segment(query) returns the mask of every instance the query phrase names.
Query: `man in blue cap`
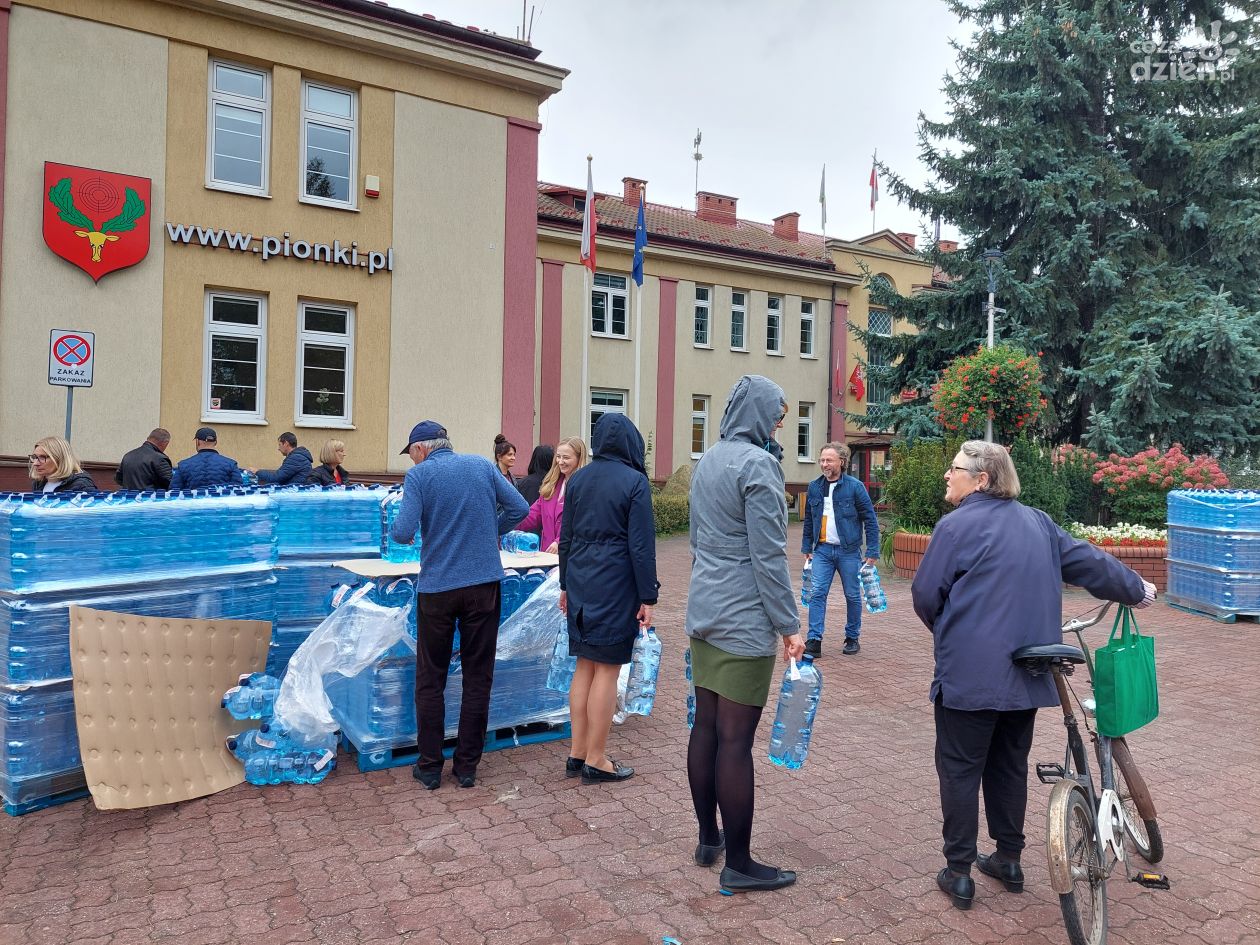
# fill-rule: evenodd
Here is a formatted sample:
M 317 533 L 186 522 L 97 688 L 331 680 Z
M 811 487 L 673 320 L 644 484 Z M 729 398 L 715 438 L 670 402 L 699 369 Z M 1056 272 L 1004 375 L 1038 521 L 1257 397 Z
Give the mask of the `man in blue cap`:
M 485 457 L 455 454 L 444 425 L 428 419 L 414 426 L 402 454 L 409 455 L 415 465 L 404 478 L 402 502 L 391 533 L 396 542 L 411 544 L 418 528 L 423 540 L 423 566 L 417 582 L 418 631 L 416 693 L 419 756 L 413 775 L 428 791 L 439 787 L 443 763 L 442 745 L 445 731 L 444 693 L 458 621 L 463 682 L 462 703 L 452 770 L 461 788 L 473 788 L 487 729 L 501 601 L 502 566 L 498 538 L 524 519 L 530 508 L 523 498 Z
M 201 489 L 223 485 L 239 485 L 243 483 L 242 472 L 236 461 L 217 452 L 217 433 L 213 428 L 201 427 L 195 434 L 195 453 L 181 461 L 174 469 L 170 483 L 170 490 L 191 489 Z

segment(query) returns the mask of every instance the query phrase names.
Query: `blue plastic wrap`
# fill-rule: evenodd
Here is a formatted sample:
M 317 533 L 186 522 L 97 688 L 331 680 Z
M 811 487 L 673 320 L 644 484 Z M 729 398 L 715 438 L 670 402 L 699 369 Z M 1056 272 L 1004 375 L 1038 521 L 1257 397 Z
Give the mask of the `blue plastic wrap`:
M 4 748 L 0 773 L 0 793 L 10 804 L 31 800 L 18 788 L 21 782 L 35 782 L 79 768 L 81 764 L 71 679 L 62 679 L 29 686 L 0 686 L 0 735 Z
M 381 502 L 388 490 L 381 486 L 324 487 L 314 486 L 275 488 L 267 490 L 277 505 L 276 537 L 279 555 L 284 558 L 335 554 L 345 558 L 376 556 L 379 552 L 381 537 Z
M 332 566 L 332 558 L 286 558 L 279 562 L 276 569 L 276 594 L 275 611 L 277 621 L 283 625 L 322 619 L 330 612 L 328 597 L 333 587 L 356 579 L 352 573 Z M 336 555 L 339 559 L 353 556 L 347 552 Z
M 267 494 L 225 489 L 210 493 L 0 494 L 0 591 L 15 593 L 44 592 L 197 576 L 269 570 L 276 559 L 274 500 Z
M 72 602 L 91 608 L 154 617 L 229 618 L 272 621 L 275 608 L 276 578 L 269 572 L 260 572 L 159 582 L 24 595 L 0 594 L 0 684 L 29 683 L 71 676 L 69 648 L 69 607 Z
M 1227 529 L 1238 532 L 1260 532 L 1260 492 L 1240 490 L 1173 490 L 1167 494 L 1167 520 L 1170 525 L 1179 525 Z

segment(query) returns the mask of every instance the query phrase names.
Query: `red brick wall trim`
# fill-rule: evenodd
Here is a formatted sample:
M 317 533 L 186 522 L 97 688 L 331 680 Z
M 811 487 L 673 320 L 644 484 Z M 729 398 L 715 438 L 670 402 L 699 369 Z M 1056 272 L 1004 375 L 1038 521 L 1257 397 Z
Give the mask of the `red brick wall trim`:
M 677 279 L 661 277 L 658 326 L 657 391 L 654 473 L 658 479 L 665 479 L 672 474 L 675 397 Z
M 563 287 L 564 261 L 543 258 L 542 263 L 541 387 L 540 396 L 540 443 L 556 445 L 561 435 L 561 428 L 563 305 Z
M 538 124 L 509 119 L 507 123 L 504 254 L 504 295 L 502 357 L 501 431 L 524 452 L 534 440 L 535 403 L 534 399 L 537 213 Z

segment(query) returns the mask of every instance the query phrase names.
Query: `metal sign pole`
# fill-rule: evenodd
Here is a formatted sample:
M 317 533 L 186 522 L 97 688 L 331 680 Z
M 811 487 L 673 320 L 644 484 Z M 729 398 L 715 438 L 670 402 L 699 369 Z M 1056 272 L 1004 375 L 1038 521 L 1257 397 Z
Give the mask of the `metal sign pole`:
M 74 386 L 66 386 L 67 395 L 66 406 L 65 435 L 66 442 L 70 442 L 71 437 L 74 389 Z

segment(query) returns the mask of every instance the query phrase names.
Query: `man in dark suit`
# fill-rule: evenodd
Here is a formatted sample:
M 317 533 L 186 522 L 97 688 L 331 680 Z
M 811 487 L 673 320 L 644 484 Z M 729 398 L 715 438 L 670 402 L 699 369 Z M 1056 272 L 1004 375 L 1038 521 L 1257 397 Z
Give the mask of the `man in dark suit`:
M 141 445 L 124 455 L 114 476 L 115 482 L 127 491 L 168 490 L 172 477 L 172 464 L 165 452 L 171 438 L 170 432 L 162 428 L 155 428 Z

